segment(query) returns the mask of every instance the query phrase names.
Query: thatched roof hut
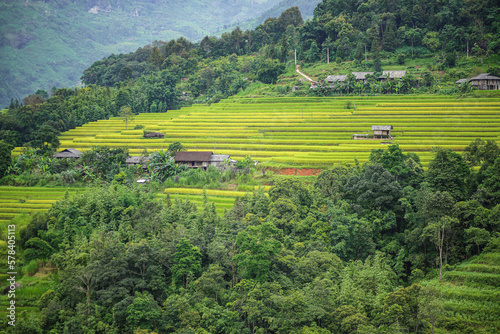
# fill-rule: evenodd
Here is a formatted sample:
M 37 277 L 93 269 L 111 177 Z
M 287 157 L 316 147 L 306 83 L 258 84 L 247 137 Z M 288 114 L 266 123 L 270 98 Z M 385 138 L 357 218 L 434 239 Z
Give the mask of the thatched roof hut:
M 53 155 L 54 158 L 73 158 L 75 159 L 80 158 L 82 153 L 75 149 L 72 148 L 68 149 L 64 149 L 64 150 Z

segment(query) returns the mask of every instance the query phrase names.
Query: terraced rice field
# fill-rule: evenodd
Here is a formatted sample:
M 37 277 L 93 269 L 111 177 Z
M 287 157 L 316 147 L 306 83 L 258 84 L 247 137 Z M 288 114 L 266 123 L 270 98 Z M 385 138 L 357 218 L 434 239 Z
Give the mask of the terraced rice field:
M 211 190 L 205 190 L 208 203 L 214 203 L 217 213 L 222 214 L 225 210 L 229 211 L 232 207 L 237 197 L 243 197 L 247 194 L 251 194 L 251 192 L 237 191 Z M 203 189 L 189 188 L 166 188 L 164 194 L 156 195 L 160 198 L 166 198 L 168 194 L 172 201 L 176 199 L 183 200 L 188 199 L 196 205 L 201 210 L 204 200 Z
M 20 187 L 0 186 L 0 229 L 5 232 L 7 229 L 6 225 L 15 217 L 19 215 L 26 214 L 30 215 L 36 212 L 47 212 L 55 202 L 62 199 L 67 191 L 70 196 L 76 193 L 79 190 L 75 188 L 57 188 L 35 187 Z
M 1 231 L 7 231 L 7 226 L 14 217 L 25 214 L 31 215 L 37 212 L 46 212 L 59 200 L 63 199 L 66 189 L 71 197 L 79 190 L 76 188 L 66 188 L 26 187 L 16 187 L 0 186 L 0 227 Z M 214 203 L 218 213 L 222 214 L 226 209 L 230 210 L 238 196 L 245 196 L 246 192 L 239 191 L 206 190 L 208 202 Z M 177 199 L 188 199 L 195 204 L 201 209 L 203 202 L 203 190 L 191 188 L 169 188 L 162 194 L 157 195 L 158 199 L 166 198 L 168 193 L 172 200 Z M 17 225 L 16 229 L 20 229 L 22 227 Z
M 60 137 L 61 149 L 70 148 L 85 150 L 97 145 L 106 145 L 112 147 L 128 147 L 131 155 L 139 155 L 145 149 L 151 151 L 168 147 L 171 143 L 179 141 L 189 150 L 229 154 L 237 160 L 248 155 L 259 161 L 268 161 L 285 166 L 325 166 L 341 162 L 367 161 L 371 150 L 385 147 L 388 142 L 397 143 L 405 152 L 418 152 L 424 166 L 432 159 L 431 148 L 437 145 L 460 151 L 473 140 L 478 137 L 500 141 L 500 98 L 460 99 L 453 97 L 425 96 L 393 96 L 376 97 L 296 98 L 289 97 L 277 98 L 236 98 L 224 100 L 210 106 L 197 105 L 159 114 L 146 113 L 137 115 L 126 131 L 125 124 L 118 118 L 94 122 L 66 132 Z M 372 134 L 371 125 L 393 125 L 393 140 L 352 140 L 352 134 Z M 142 139 L 143 130 L 131 130 L 137 124 L 144 125 L 147 130 L 164 132 L 165 139 Z M 357 109 L 346 109 L 346 102 L 351 102 Z M 21 153 L 19 147 L 14 154 Z
M 432 284 L 438 288 L 441 293 L 441 300 L 444 310 L 443 316 L 445 321 L 449 321 L 451 332 L 455 333 L 472 332 L 467 330 L 468 327 L 478 330 L 482 329 L 489 333 L 500 333 L 500 253 L 483 253 L 469 261 L 458 266 L 456 270 L 447 272 L 443 275 L 443 282 L 433 281 Z

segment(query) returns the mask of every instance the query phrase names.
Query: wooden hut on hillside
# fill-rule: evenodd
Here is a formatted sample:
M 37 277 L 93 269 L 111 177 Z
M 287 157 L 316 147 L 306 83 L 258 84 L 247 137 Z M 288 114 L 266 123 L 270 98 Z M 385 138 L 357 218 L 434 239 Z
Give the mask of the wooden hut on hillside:
M 201 168 L 206 169 L 210 165 L 213 152 L 209 151 L 201 151 L 199 152 L 178 152 L 174 159 L 176 164 L 186 165 L 190 168 Z
M 160 132 L 149 132 L 144 134 L 144 138 L 164 138 L 164 134 Z
M 141 167 L 145 170 L 147 170 L 147 164 L 149 161 L 149 157 L 147 156 L 130 156 L 126 158 L 126 165 L 129 166 L 141 165 Z
M 372 129 L 373 133 L 373 138 L 376 139 L 383 139 L 392 138 L 391 135 L 391 131 L 393 128 L 393 126 L 391 125 L 373 125 L 371 129 Z

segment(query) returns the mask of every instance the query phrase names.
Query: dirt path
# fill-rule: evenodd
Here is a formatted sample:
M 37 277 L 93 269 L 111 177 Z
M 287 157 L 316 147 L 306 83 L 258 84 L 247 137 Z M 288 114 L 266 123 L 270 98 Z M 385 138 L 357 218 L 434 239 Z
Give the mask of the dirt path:
M 313 80 L 308 76 L 300 71 L 300 65 L 296 65 L 296 72 L 305 78 L 312 83 L 317 83 L 317 82 Z

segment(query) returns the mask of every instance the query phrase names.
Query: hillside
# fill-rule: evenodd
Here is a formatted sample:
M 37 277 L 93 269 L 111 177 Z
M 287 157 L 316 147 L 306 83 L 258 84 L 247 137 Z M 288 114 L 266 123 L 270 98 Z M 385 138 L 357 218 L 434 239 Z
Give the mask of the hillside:
M 428 282 L 429 286 L 436 287 L 439 298 L 433 305 L 439 305 L 437 316 L 446 329 L 451 333 L 462 333 L 467 331 L 477 333 L 491 333 L 500 331 L 500 305 L 498 301 L 500 297 L 500 254 L 497 250 L 483 253 L 460 265 L 455 269 L 445 273 L 442 282 L 435 280 Z
M 279 0 L 248 1 L 244 0 L 229 1 L 221 0 L 202 1 L 196 0 L 184 1 L 128 0 L 68 1 L 64 0 L 44 1 L 34 0 L 30 1 L 1 1 L 0 6 L 0 20 L 5 23 L 0 26 L 0 55 L 1 61 L 0 106 L 7 106 L 11 98 L 19 99 L 40 89 L 48 91 L 53 87 L 70 87 L 78 84 L 82 71 L 96 61 L 111 54 L 128 53 L 156 40 L 168 40 L 182 36 L 195 41 L 206 35 L 217 35 L 221 31 L 244 23 L 257 17 L 274 6 L 280 4 Z

